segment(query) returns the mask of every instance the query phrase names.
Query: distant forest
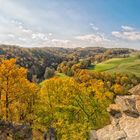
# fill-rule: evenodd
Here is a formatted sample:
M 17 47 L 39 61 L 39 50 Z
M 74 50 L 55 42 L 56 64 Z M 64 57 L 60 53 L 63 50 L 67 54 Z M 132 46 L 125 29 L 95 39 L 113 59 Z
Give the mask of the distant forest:
M 91 65 L 107 60 L 111 58 L 122 58 L 129 57 L 129 56 L 132 52 L 136 52 L 136 50 L 124 48 L 109 48 L 97 47 L 77 48 L 60 48 L 52 47 L 32 48 L 25 48 L 16 46 L 6 45 L 0 45 L 0 57 L 8 59 L 12 58 L 16 58 L 17 60 L 17 64 L 28 69 L 28 78 L 31 82 L 33 80 L 37 82 L 41 82 L 42 80 L 46 79 L 45 73 L 46 69 L 49 70 L 55 71 L 56 70 L 61 73 L 63 73 L 69 76 L 73 76 L 74 75 L 74 71 L 79 68 L 81 69 L 85 69 Z

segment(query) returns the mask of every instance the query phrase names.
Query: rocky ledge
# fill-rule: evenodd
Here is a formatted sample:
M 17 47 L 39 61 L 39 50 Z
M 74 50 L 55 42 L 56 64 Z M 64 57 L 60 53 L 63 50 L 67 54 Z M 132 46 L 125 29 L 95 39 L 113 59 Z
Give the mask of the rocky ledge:
M 111 124 L 106 126 L 103 128 L 96 131 L 91 131 L 91 140 L 140 140 L 140 85 L 137 85 L 137 86 L 133 88 L 129 91 L 130 93 L 130 95 L 121 96 L 117 96 L 115 100 L 115 104 L 111 104 L 108 109 L 109 114 L 110 112 L 111 120 Z

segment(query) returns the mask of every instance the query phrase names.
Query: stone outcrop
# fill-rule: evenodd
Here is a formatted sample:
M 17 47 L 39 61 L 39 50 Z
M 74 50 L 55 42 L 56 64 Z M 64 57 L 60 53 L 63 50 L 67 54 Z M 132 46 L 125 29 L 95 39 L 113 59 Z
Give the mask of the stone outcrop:
M 4 121 L 0 121 L 0 140 L 32 140 L 32 130 L 29 125 L 23 125 L 25 124 L 19 125 L 21 124 L 15 124 L 8 122 Z
M 96 131 L 91 131 L 91 135 L 90 139 L 93 140 L 140 140 L 140 85 L 137 85 L 137 86 L 133 88 L 129 91 L 130 93 L 130 95 L 121 96 L 117 96 L 115 100 L 115 104 L 111 104 L 108 109 L 109 114 L 110 112 L 111 120 L 111 124 L 106 126 L 103 128 Z

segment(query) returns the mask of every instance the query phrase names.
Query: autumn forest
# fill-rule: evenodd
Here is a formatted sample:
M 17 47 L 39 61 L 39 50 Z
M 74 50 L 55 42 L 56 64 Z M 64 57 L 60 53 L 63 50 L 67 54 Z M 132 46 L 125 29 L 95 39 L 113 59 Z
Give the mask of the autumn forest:
M 1 45 L 0 50 L 0 119 L 9 122 L 23 124 L 28 124 L 32 130 L 33 134 L 33 139 L 38 140 L 43 139 L 43 135 L 51 129 L 54 129 L 55 138 L 59 140 L 85 140 L 89 139 L 89 134 L 90 130 L 96 130 L 110 123 L 110 118 L 106 108 L 114 102 L 114 98 L 118 95 L 128 95 L 128 90 L 136 85 L 140 82 L 140 77 L 130 73 L 98 71 L 95 69 L 96 65 L 114 58 L 126 60 L 131 57 L 135 57 L 139 61 L 139 51 L 128 49 L 109 49 L 97 47 L 98 48 L 77 48 L 73 49 L 55 48 L 25 48 L 14 46 L 6 46 Z M 17 139 L 21 139 L 17 134 Z

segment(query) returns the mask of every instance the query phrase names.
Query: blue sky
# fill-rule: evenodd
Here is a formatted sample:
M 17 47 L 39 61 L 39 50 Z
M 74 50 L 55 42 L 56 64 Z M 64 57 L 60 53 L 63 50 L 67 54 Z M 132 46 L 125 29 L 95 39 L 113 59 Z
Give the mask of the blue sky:
M 140 0 L 0 0 L 0 44 L 14 44 L 23 46 L 28 47 L 53 46 L 60 47 L 87 47 L 91 46 L 116 47 L 126 47 L 139 49 L 140 39 Z

